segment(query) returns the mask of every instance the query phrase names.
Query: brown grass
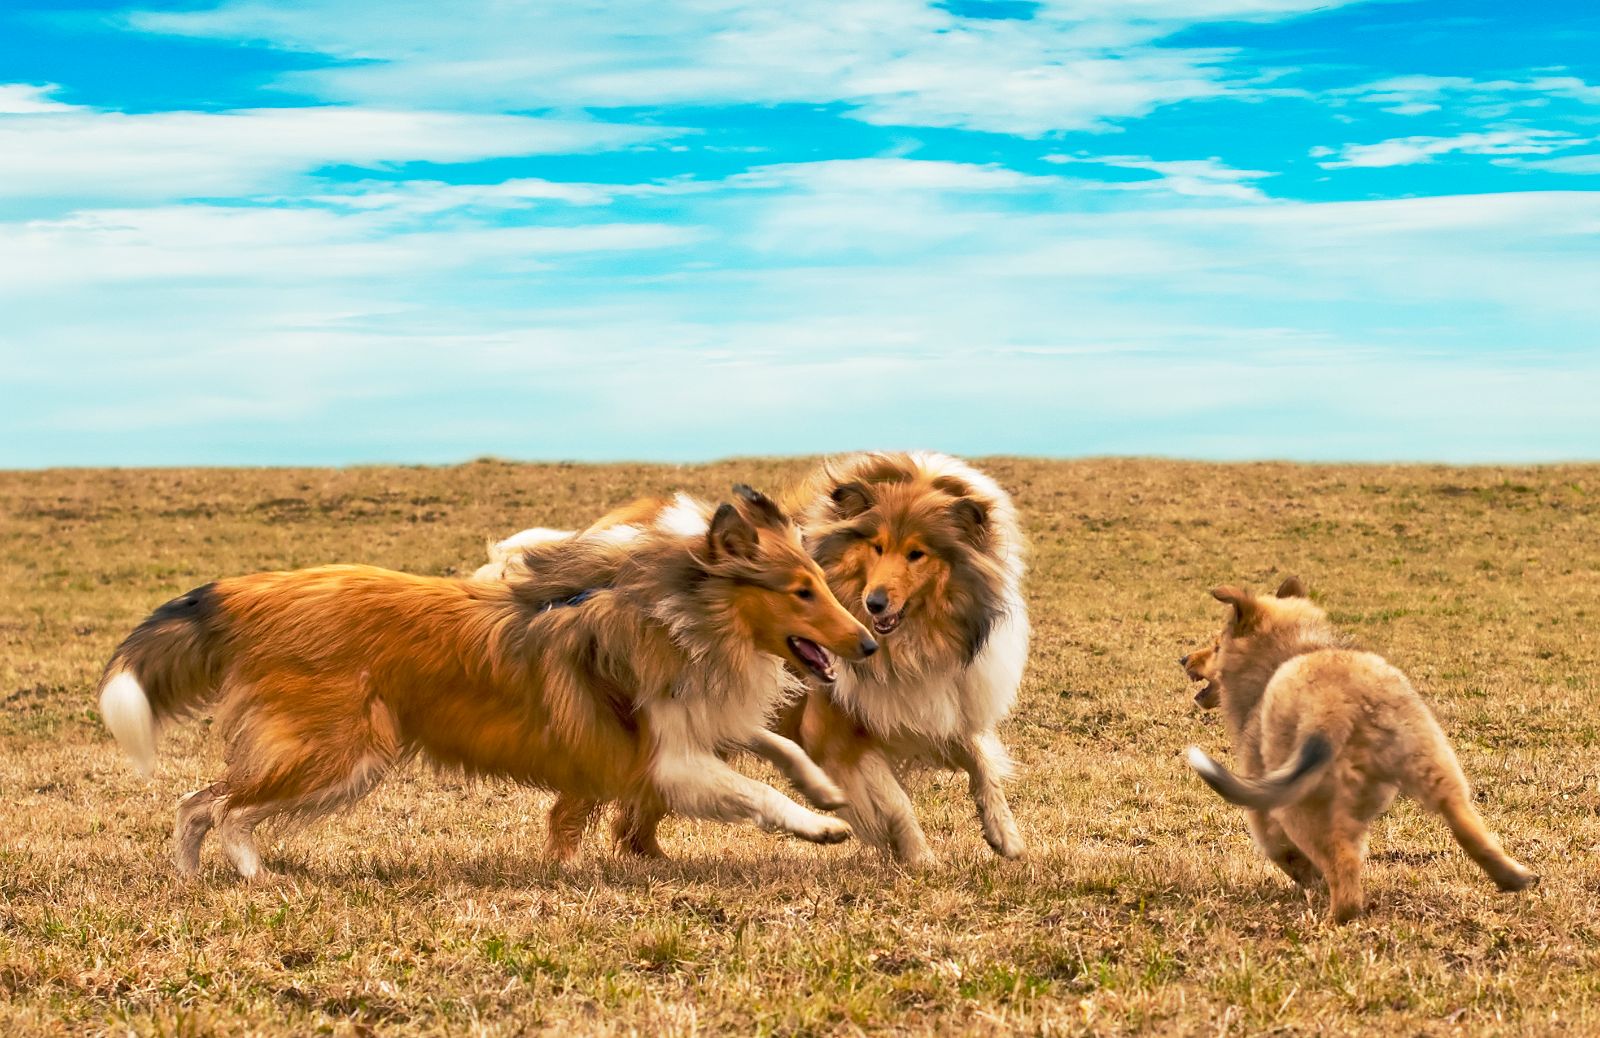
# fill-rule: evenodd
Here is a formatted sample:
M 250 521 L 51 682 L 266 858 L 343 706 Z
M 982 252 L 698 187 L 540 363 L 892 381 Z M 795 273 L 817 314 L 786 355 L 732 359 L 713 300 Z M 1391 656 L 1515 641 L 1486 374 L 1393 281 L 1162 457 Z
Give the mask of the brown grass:
M 1034 656 L 1018 711 L 1004 731 L 1021 764 L 1011 799 L 1034 852 L 1025 863 L 999 862 L 982 844 L 959 778 L 927 773 L 913 787 L 942 866 L 921 875 L 888 868 L 853 848 L 814 848 L 753 831 L 671 820 L 663 833 L 673 863 L 617 860 L 594 833 L 580 865 L 557 869 L 540 860 L 547 795 L 407 770 L 350 813 L 274 844 L 266 859 L 288 879 L 268 888 L 233 883 L 209 848 L 206 879 L 188 887 L 175 881 L 167 856 L 173 798 L 217 772 L 217 748 L 197 723 L 168 736 L 156 782 L 140 784 L 98 723 L 89 690 L 112 646 L 156 603 L 221 574 L 354 560 L 425 573 L 463 572 L 481 559 L 484 541 L 533 523 L 579 524 L 637 494 L 679 486 L 716 496 L 737 478 L 773 488 L 802 473 L 803 462 L 733 462 L 701 467 L 468 465 L 449 469 L 81 471 L 0 474 L 0 1034 L 748 1034 L 963 1033 L 1426 1034 L 1600 1031 L 1600 466 L 1476 469 L 993 460 L 987 465 L 1016 494 L 1033 541 Z M 1213 632 L 1223 611 L 1204 591 L 1223 580 L 1264 585 L 1286 570 L 1302 573 L 1341 624 L 1406 669 L 1439 713 L 1509 850 L 1545 876 L 1531 896 L 1498 895 L 1436 821 L 1403 803 L 1374 829 L 1371 916 L 1339 930 L 1254 855 L 1240 818 L 1181 765 L 1186 743 L 1226 750 L 1219 724 L 1195 711 L 1175 658 Z

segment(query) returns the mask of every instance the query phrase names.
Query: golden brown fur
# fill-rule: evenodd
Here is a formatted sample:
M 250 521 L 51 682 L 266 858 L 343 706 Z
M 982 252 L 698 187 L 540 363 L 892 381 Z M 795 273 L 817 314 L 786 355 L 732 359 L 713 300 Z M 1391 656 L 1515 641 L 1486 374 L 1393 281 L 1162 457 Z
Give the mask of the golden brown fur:
M 757 738 L 794 683 L 784 662 L 801 668 L 833 653 L 856 657 L 876 649 L 865 629 L 837 604 L 785 515 L 761 495 L 740 487 L 738 500 L 715 511 L 699 536 L 657 532 L 623 544 L 588 541 L 547 544 L 528 550 L 533 564 L 512 583 L 446 580 L 350 565 L 219 580 L 160 608 L 117 649 L 101 685 L 107 722 L 124 742 L 142 712 L 152 725 L 212 705 L 229 748 L 223 780 L 182 799 L 177 826 L 179 868 L 192 873 L 204 834 L 216 825 L 235 868 L 249 878 L 259 870 L 250 830 L 270 817 L 313 815 L 336 809 L 367 793 L 395 763 L 417 754 L 439 765 L 558 790 L 566 797 L 552 814 L 551 851 L 570 856 L 589 818 L 602 803 L 620 799 L 646 814 L 670 807 L 705 818 L 744 819 L 826 843 L 849 835 L 842 823 L 806 811 L 771 789 L 727 770 L 715 753 Z
M 1329 883 L 1331 918 L 1343 923 L 1364 911 L 1362 879 L 1368 827 L 1401 792 L 1443 817 L 1463 849 L 1504 891 L 1522 890 L 1539 878 L 1507 854 L 1474 808 L 1466 779 L 1440 726 L 1403 674 L 1379 656 L 1350 648 L 1295 578 L 1289 578 L 1274 596 L 1256 596 L 1229 585 L 1211 593 L 1232 608 L 1230 618 L 1214 648 L 1185 656 L 1184 665 L 1191 678 L 1214 681 L 1241 775 L 1235 776 L 1194 747 L 1189 761 L 1220 796 L 1248 808 L 1252 835 L 1265 854 L 1298 883 L 1309 886 L 1320 875 Z

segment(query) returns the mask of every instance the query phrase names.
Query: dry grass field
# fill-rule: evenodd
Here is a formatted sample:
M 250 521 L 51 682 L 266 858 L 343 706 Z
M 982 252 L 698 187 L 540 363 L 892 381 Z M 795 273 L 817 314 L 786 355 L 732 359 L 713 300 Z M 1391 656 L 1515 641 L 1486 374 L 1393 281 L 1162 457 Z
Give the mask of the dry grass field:
M 804 462 L 738 461 L 697 467 L 517 465 L 488 461 L 447 468 L 0 472 L 0 1035 L 1045 1034 L 1600 1034 L 1600 466 L 1482 469 L 994 460 L 984 463 L 1018 498 L 1031 538 L 1035 648 L 1018 710 L 1003 731 L 1020 763 L 1011 798 L 1033 853 L 1022 863 L 997 861 L 982 843 L 960 778 L 923 773 L 912 787 L 942 864 L 926 872 L 899 871 L 851 846 L 818 848 L 755 831 L 671 819 L 663 831 L 670 863 L 619 860 L 594 833 L 580 864 L 556 868 L 540 860 L 546 794 L 409 768 L 351 812 L 267 845 L 278 883 L 245 887 L 226 875 L 211 846 L 203 881 L 181 885 L 167 862 L 173 800 L 216 774 L 220 751 L 199 722 L 168 735 L 156 780 L 140 782 L 97 721 L 91 688 L 112 646 L 155 604 L 219 575 L 351 560 L 440 575 L 471 569 L 488 539 L 534 523 L 577 524 L 634 495 L 678 486 L 714 496 L 736 479 L 776 488 L 801 473 Z M 1302 574 L 1339 623 L 1410 673 L 1450 732 L 1492 827 L 1545 880 L 1531 895 L 1503 896 L 1466 861 L 1440 822 L 1402 803 L 1373 830 L 1369 918 L 1340 929 L 1254 855 L 1239 814 L 1214 797 L 1181 763 L 1192 741 L 1228 759 L 1221 725 L 1195 708 L 1175 658 L 1213 633 L 1224 612 L 1205 589 L 1225 580 L 1264 586 L 1288 570 Z

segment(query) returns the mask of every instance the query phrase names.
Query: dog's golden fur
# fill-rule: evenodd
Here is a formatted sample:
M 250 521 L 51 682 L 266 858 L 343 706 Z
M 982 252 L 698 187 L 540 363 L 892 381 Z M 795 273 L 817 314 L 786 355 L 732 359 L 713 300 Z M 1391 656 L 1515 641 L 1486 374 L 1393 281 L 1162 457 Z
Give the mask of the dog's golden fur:
M 325 814 L 360 798 L 400 761 L 415 754 L 439 765 L 558 790 L 564 799 L 552 816 L 551 851 L 567 857 L 599 804 L 619 799 L 646 814 L 666 808 L 723 820 L 745 819 L 822 843 L 846 838 L 849 828 L 725 767 L 717 752 L 767 738 L 764 725 L 798 684 L 784 664 L 813 669 L 831 653 L 856 657 L 876 649 L 867 631 L 836 602 L 787 517 L 762 495 L 738 487 L 738 501 L 717 508 L 696 533 L 653 531 L 627 542 L 556 542 L 527 549 L 532 564 L 510 583 L 436 579 L 353 565 L 259 574 L 214 582 L 159 608 L 117 648 L 101 681 L 101 708 L 115 735 L 148 768 L 156 724 L 213 706 L 228 744 L 228 768 L 221 780 L 182 799 L 177 818 L 177 860 L 185 874 L 197 869 L 202 839 L 215 826 L 234 868 L 248 878 L 260 871 L 250 831 L 265 819 Z
M 1295 577 L 1287 579 L 1274 596 L 1258 596 L 1228 585 L 1211 593 L 1231 608 L 1229 620 L 1214 645 L 1186 656 L 1182 662 L 1190 678 L 1214 684 L 1241 774 L 1235 776 L 1197 748 L 1190 748 L 1191 765 L 1224 798 L 1248 809 L 1251 832 L 1264 854 L 1299 884 L 1310 885 L 1320 876 L 1328 882 L 1331 918 L 1343 923 L 1365 910 L 1362 877 L 1369 826 L 1401 792 L 1443 817 L 1463 849 L 1504 891 L 1522 890 L 1539 878 L 1507 854 L 1472 805 L 1470 788 L 1443 730 L 1404 675 L 1380 656 L 1349 647 Z

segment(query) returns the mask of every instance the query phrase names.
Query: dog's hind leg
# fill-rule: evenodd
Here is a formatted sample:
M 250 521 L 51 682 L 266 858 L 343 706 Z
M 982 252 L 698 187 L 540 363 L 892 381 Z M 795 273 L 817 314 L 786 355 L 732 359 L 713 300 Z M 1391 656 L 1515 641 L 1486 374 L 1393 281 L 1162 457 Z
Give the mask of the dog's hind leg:
M 1010 769 L 1009 757 L 994 732 L 985 732 L 958 745 L 955 752 L 956 762 L 968 773 L 970 793 L 975 804 L 985 839 L 996 853 L 1008 859 L 1020 858 L 1025 852 L 1025 846 L 1002 788 L 1001 779 Z
M 552 861 L 565 862 L 572 860 L 578 853 L 582 839 L 600 805 L 598 800 L 566 794 L 560 794 L 550 809 L 548 821 L 547 855 Z
M 1302 850 L 1327 881 L 1330 898 L 1330 914 L 1334 922 L 1342 924 L 1360 916 L 1366 910 L 1362 876 L 1366 849 L 1366 821 L 1351 814 L 1347 807 L 1323 796 L 1303 801 L 1279 814 L 1285 832 L 1293 843 Z
M 218 798 L 225 795 L 225 786 L 220 782 L 189 793 L 180 799 L 177 806 L 174 836 L 174 862 L 181 877 L 193 877 L 199 870 L 201 846 L 205 837 L 215 825 L 214 807 Z
M 660 846 L 657 837 L 658 826 L 667 813 L 665 806 L 653 796 L 627 802 L 620 808 L 613 822 L 612 833 L 617 850 L 642 858 L 665 859 L 667 855 Z
M 281 805 L 272 803 L 236 805 L 228 798 L 218 802 L 216 826 L 224 854 L 241 878 L 247 881 L 269 880 L 274 874 L 262 866 L 254 837 L 254 829 L 263 821 L 282 810 Z
M 1470 787 L 1452 751 L 1440 736 L 1442 751 L 1436 750 L 1428 764 L 1422 767 L 1403 784 L 1403 790 L 1431 810 L 1443 816 L 1456 840 L 1473 861 L 1504 891 L 1513 892 L 1522 890 L 1539 882 L 1539 876 L 1510 856 L 1472 804 Z

